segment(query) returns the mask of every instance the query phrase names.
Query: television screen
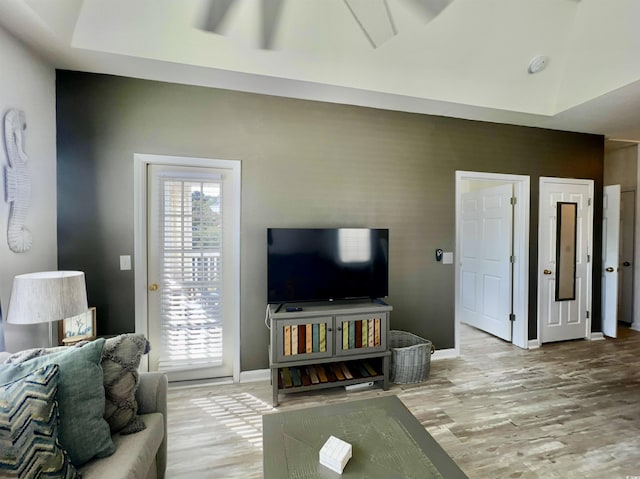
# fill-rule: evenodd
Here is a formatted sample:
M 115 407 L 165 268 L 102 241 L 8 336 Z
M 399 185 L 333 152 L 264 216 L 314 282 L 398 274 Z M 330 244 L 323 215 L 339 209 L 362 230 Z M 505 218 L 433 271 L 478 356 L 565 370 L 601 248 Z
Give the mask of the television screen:
M 388 229 L 358 228 L 317 229 L 271 228 L 267 231 L 268 239 L 268 303 L 281 303 L 303 301 L 321 301 L 341 299 L 372 298 L 380 298 L 388 296 Z

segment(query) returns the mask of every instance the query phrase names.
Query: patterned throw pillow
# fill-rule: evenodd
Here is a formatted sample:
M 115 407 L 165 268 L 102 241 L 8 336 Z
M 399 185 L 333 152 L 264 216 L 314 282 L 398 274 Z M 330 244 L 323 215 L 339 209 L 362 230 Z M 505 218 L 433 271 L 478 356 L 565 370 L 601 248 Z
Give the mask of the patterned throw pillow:
M 105 340 L 100 338 L 79 348 L 65 348 L 61 351 L 35 358 L 16 364 L 7 364 L 0 366 L 0 384 L 9 382 L 22 377 L 46 365 L 55 364 L 59 366 L 58 390 L 57 399 L 60 417 L 59 439 L 62 446 L 67 452 L 72 464 L 78 467 L 95 457 L 107 457 L 115 451 L 108 424 L 103 418 L 105 406 L 105 395 L 102 370 L 100 365 L 101 355 Z
M 24 350 L 13 354 L 8 357 L 4 362 L 4 364 L 17 364 L 38 357 L 67 350 L 65 346 L 58 346 L 60 347 L 44 348 L 36 348 Z
M 150 347 L 148 340 L 141 334 L 124 334 L 106 340 L 102 355 L 101 365 L 103 370 L 106 402 L 104 417 L 109 424 L 112 433 L 131 434 L 145 429 L 145 425 L 137 415 L 138 406 L 135 396 L 138 387 L 139 379 L 138 369 L 140 362 L 141 356 L 149 351 Z
M 51 364 L 35 371 L 22 378 L 0 386 L 0 477 L 31 478 L 44 476 L 65 479 L 74 479 L 80 477 L 58 440 L 58 406 L 56 399 L 58 385 L 59 365 Z
M 102 353 L 101 366 L 103 370 L 103 377 L 106 400 L 104 418 L 108 422 L 111 433 L 131 434 L 145 429 L 145 425 L 137 415 L 137 403 L 135 396 L 137 391 L 139 378 L 138 369 L 142 355 L 148 353 L 150 349 L 150 344 L 143 334 L 133 334 L 127 333 L 106 340 Z M 81 347 L 89 343 L 85 340 L 71 347 L 37 348 L 22 351 L 14 354 L 5 360 L 4 364 L 19 364 L 32 359 Z

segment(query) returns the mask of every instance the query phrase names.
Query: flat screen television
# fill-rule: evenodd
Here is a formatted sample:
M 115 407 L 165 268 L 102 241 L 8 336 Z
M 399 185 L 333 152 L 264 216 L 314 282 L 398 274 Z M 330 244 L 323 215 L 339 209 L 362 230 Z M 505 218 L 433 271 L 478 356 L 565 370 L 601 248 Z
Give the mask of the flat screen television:
M 268 240 L 268 303 L 283 303 L 365 298 L 382 298 L 388 296 L 388 270 L 389 234 L 388 229 L 346 228 L 269 228 L 267 232 Z

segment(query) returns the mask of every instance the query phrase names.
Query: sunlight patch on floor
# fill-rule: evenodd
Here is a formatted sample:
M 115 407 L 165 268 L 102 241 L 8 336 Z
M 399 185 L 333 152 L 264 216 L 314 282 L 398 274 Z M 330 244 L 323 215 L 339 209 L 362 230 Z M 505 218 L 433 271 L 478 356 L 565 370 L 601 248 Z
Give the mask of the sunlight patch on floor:
M 220 423 L 258 449 L 262 451 L 262 416 L 264 413 L 272 410 L 271 406 L 265 402 L 248 393 L 238 393 L 226 395 L 218 395 L 207 397 L 195 398 L 190 401 L 213 417 L 219 419 Z

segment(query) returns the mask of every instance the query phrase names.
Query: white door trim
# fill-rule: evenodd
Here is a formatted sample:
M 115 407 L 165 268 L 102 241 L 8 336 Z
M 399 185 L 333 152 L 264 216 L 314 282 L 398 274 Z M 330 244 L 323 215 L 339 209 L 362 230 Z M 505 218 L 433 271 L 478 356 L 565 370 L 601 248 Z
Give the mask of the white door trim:
M 237 383 L 240 378 L 240 240 L 241 162 L 237 160 L 228 160 L 144 154 L 135 153 L 134 158 L 134 279 L 135 301 L 135 332 L 148 335 L 147 310 L 147 205 L 147 181 L 146 168 L 148 164 L 184 166 L 225 169 L 232 172 L 235 196 L 234 200 L 237 207 L 233 214 L 233 232 L 236 243 L 234 249 L 233 267 L 236 275 L 235 287 L 236 291 L 233 307 L 234 340 L 233 381 Z M 144 355 L 141 369 L 148 370 L 148 364 Z
M 593 312 L 592 307 L 592 293 L 593 243 L 594 239 L 593 230 L 593 219 L 594 207 L 593 203 L 594 193 L 594 180 L 588 179 L 560 178 L 554 177 L 539 177 L 539 191 L 541 191 L 543 183 L 558 183 L 578 185 L 583 185 L 588 187 L 588 195 L 591 200 L 587 207 L 587 230 L 588 242 L 587 253 L 591 260 L 587 269 L 587 294 L 586 305 L 589 315 L 585 322 L 585 339 L 591 339 L 591 317 Z M 542 345 L 542 303 L 541 285 L 542 271 L 541 263 L 542 251 L 542 246 L 540 241 L 538 241 L 538 272 L 536 276 L 538 285 L 537 310 L 537 337 Z M 540 236 L 540 222 L 539 220 L 538 231 L 538 239 Z M 541 199 L 539 196 L 538 203 L 540 205 Z
M 517 346 L 526 349 L 529 343 L 528 336 L 528 272 L 529 268 L 530 186 L 530 176 L 521 175 L 460 171 L 456 171 L 456 180 L 455 187 L 456 195 L 455 214 L 456 236 L 456 254 L 460 251 L 460 236 L 462 215 L 461 210 L 462 181 L 509 182 L 513 184 L 515 201 L 513 226 L 514 230 L 513 249 L 515 259 L 513 275 L 513 309 L 516 316 L 513 326 L 512 343 Z M 455 312 L 454 343 L 456 355 L 460 355 L 460 261 L 456 255 L 455 268 Z

